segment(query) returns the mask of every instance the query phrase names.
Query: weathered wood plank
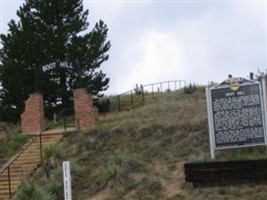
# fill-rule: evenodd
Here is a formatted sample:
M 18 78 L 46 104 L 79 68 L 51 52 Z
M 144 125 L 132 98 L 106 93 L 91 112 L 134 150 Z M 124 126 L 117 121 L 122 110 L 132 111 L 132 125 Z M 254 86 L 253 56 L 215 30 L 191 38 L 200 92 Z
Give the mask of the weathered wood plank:
M 217 162 L 195 163 L 185 163 L 184 166 L 185 174 L 185 178 L 186 182 L 191 182 L 195 185 L 206 183 L 219 184 L 223 183 L 240 182 L 248 181 L 246 182 L 255 181 L 267 181 L 267 160 L 244 160 L 240 161 L 233 161 Z

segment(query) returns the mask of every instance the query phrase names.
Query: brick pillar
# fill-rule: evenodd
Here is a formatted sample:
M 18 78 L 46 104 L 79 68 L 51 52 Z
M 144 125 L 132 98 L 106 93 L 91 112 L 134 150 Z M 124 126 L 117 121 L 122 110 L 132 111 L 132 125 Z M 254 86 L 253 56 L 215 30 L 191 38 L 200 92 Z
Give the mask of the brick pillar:
M 26 133 L 32 134 L 36 134 L 41 132 L 44 124 L 44 110 L 43 97 L 41 94 L 35 93 L 34 94 L 30 94 L 30 96 L 25 102 L 25 107 L 24 111 L 21 115 L 21 123 L 22 131 Z
M 87 90 L 84 88 L 78 88 L 80 89 L 75 89 L 74 92 L 73 97 L 74 95 L 74 101 L 75 119 L 77 128 L 79 128 L 82 130 L 84 130 L 94 126 L 98 121 L 98 109 L 94 106 L 93 105 L 92 98 L 90 94 L 88 94 Z

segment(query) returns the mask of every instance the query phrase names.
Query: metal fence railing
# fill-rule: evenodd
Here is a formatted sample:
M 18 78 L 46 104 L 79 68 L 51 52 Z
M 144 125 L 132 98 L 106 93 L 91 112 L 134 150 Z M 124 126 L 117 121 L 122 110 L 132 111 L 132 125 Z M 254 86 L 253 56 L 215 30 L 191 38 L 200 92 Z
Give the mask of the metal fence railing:
M 135 88 L 131 90 L 115 96 L 101 100 L 103 101 L 108 99 L 110 102 L 110 112 L 114 111 L 119 112 L 131 109 L 132 108 L 142 105 L 144 105 L 147 100 L 156 98 L 160 96 L 163 93 L 167 91 L 174 91 L 179 90 L 185 87 L 186 85 L 186 81 L 182 80 L 175 80 L 171 81 L 166 81 L 143 85 L 136 85 L 136 87 Z
M 36 161 L 36 166 L 40 165 L 42 163 L 43 159 L 43 139 L 42 141 L 43 132 L 48 129 L 56 128 L 56 123 L 60 123 L 61 125 L 60 126 L 62 127 L 62 122 L 63 124 L 64 129 L 65 133 L 66 131 L 69 126 L 73 126 L 73 122 L 69 123 L 68 118 L 73 109 L 74 108 L 66 108 L 61 111 L 58 114 L 54 115 L 54 119 L 48 122 L 44 127 L 41 132 L 37 135 L 29 142 L 24 146 L 22 150 L 0 169 L 0 178 L 1 176 L 5 178 L 6 178 L 8 184 L 8 188 L 7 188 L 9 196 L 10 197 L 12 197 L 16 189 L 12 187 L 12 179 L 13 175 L 12 175 L 15 171 L 12 170 L 12 166 L 14 163 L 31 145 L 39 140 L 40 150 L 40 161 Z M 21 177 L 25 176 L 21 173 Z M 72 116 L 73 118 L 73 113 Z

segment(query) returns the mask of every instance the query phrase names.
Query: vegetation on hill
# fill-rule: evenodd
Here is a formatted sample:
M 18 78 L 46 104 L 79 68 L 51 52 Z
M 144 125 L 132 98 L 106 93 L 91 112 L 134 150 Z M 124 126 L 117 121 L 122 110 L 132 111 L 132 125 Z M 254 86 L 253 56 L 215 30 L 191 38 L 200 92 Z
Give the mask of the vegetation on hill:
M 159 199 L 168 200 L 185 199 L 189 200 L 196 199 L 202 200 L 213 199 L 224 200 L 231 199 L 267 199 L 267 186 L 254 184 L 205 188 L 194 188 L 184 180 L 183 163 L 190 161 L 209 160 L 209 143 L 205 95 L 203 88 L 195 87 L 193 92 L 168 92 L 154 100 L 147 102 L 145 106 L 129 111 L 110 114 L 103 118 L 96 127 L 87 132 L 66 134 L 59 145 L 50 147 L 44 151 L 45 163 L 51 166 L 50 175 L 48 179 L 42 167 L 30 178 L 35 187 L 38 195 L 42 193 L 45 199 L 62 199 L 62 169 L 61 164 L 63 160 L 70 160 L 72 172 L 73 199 L 81 200 L 98 199 L 115 200 L 122 199 L 129 200 L 133 199 L 150 200 Z M 255 147 L 246 149 L 221 151 L 217 153 L 218 160 L 248 158 L 253 159 L 265 156 L 263 147 Z M 27 193 L 27 189 L 23 185 L 16 194 Z
M 26 135 L 21 133 L 20 125 L 19 127 L 18 125 L 14 126 L 14 125 L 2 122 L 0 122 L 0 166 L 1 166 L 8 161 L 7 160 L 21 149 L 21 147 L 27 143 L 31 137 L 30 135 Z

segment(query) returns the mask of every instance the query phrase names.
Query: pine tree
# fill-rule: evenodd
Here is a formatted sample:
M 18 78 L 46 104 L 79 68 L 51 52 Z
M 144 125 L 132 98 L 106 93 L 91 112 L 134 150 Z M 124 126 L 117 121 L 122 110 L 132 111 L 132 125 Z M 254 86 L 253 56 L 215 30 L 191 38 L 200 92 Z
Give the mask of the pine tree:
M 88 10 L 83 11 L 82 0 L 26 0 L 17 12 L 19 19 L 18 23 L 12 20 L 8 23 L 9 29 L 8 33 L 0 35 L 0 39 L 3 47 L 0 51 L 0 78 L 2 89 L 0 93 L 1 97 L 2 109 L 7 113 L 14 113 L 14 118 L 18 120 L 19 114 L 24 110 L 24 102 L 30 93 L 38 91 L 44 95 L 46 107 L 60 109 L 70 106 L 71 104 L 72 89 L 78 87 L 84 87 L 96 97 L 101 95 L 101 91 L 108 89 L 109 79 L 100 69 L 101 64 L 109 58 L 107 53 L 110 48 L 110 43 L 107 39 L 108 28 L 104 22 L 100 20 L 89 33 L 88 30 L 89 24 L 87 20 L 89 12 Z M 56 62 L 58 66 L 61 61 L 66 61 L 72 64 L 72 67 L 59 67 L 43 72 L 42 68 L 45 64 Z

